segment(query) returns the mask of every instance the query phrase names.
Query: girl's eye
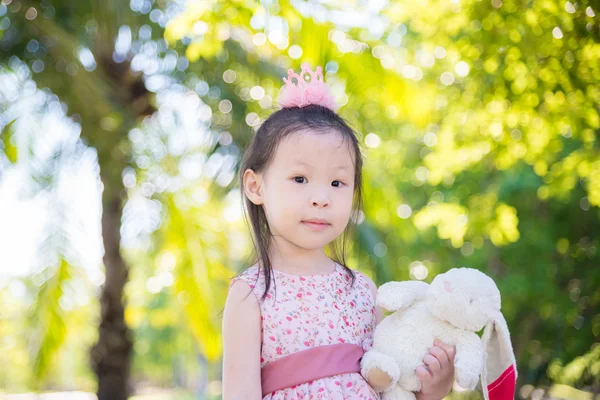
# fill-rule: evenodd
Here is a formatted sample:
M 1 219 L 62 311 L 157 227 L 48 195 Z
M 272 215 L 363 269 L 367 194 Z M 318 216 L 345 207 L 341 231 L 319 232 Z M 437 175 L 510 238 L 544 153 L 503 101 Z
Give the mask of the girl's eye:
M 339 187 L 344 184 L 341 181 L 337 180 L 335 181 L 333 181 L 332 184 L 334 187 Z
M 304 181 L 306 178 L 299 176 L 295 177 L 294 178 L 295 182 L 300 183 L 304 183 L 303 179 Z

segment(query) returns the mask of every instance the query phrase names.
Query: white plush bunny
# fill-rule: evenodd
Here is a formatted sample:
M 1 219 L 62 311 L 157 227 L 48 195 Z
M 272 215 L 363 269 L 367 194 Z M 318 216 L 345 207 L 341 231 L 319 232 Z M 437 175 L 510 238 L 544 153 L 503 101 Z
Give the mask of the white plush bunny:
M 430 285 L 420 281 L 390 282 L 380 286 L 377 295 L 377 304 L 383 308 L 394 313 L 385 318 L 375 329 L 373 346 L 361 359 L 361 374 L 366 377 L 370 369 L 377 368 L 386 373 L 393 379 L 382 395 L 383 400 L 415 400 L 414 392 L 421 390 L 421 382 L 415 372 L 436 338 L 447 344 L 456 346 L 455 369 L 457 384 L 466 389 L 474 389 L 481 376 L 486 400 L 488 398 L 486 378 L 486 346 L 476 333 L 485 327 L 484 338 L 488 339 L 499 326 L 504 348 L 500 357 L 513 366 L 514 358 L 505 321 L 500 311 L 501 301 L 499 291 L 492 279 L 478 270 L 467 268 L 456 268 L 437 276 Z M 514 368 L 514 379 L 516 379 L 516 368 Z M 488 367 L 495 364 L 488 362 Z

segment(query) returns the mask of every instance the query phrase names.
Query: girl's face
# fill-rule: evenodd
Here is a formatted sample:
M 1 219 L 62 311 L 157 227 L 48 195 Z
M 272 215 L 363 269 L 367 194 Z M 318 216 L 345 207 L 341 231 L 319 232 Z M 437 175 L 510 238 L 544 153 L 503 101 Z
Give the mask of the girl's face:
M 276 242 L 282 239 L 304 249 L 310 250 L 321 249 L 341 234 L 347 226 L 351 214 L 354 191 L 354 157 L 350 143 L 344 140 L 341 134 L 333 130 L 326 133 L 316 133 L 307 131 L 291 134 L 281 141 L 271 162 L 264 173 L 256 175 L 255 196 L 248 196 L 255 204 L 263 204 L 268 223 Z M 248 189 L 252 190 L 252 183 Z

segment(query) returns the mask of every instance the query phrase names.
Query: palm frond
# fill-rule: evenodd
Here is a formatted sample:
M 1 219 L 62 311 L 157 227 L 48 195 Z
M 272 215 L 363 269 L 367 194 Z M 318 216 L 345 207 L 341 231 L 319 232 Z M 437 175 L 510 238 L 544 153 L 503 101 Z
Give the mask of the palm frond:
M 63 258 L 56 265 L 49 267 L 42 272 L 46 279 L 40 286 L 31 310 L 30 318 L 33 324 L 33 329 L 30 336 L 30 351 L 33 361 L 33 375 L 37 382 L 41 382 L 52 366 L 53 358 L 59 350 L 67 335 L 66 322 L 66 315 L 61 306 L 60 301 L 64 293 L 63 284 L 71 278 L 73 273 L 71 265 Z
M 207 221 L 214 217 L 214 213 L 195 212 L 193 210 L 181 211 L 171 196 L 168 200 L 168 222 L 164 224 L 163 234 L 165 238 L 163 247 L 172 251 L 178 255 L 178 262 L 175 271 L 175 288 L 178 294 L 182 293 L 184 299 L 182 303 L 188 325 L 200 345 L 202 352 L 209 361 L 214 361 L 220 356 L 222 348 L 220 332 L 220 325 L 216 320 L 216 313 L 218 301 L 223 296 L 217 297 L 215 291 L 219 278 L 223 283 L 223 273 L 222 260 L 220 255 L 211 254 L 212 245 L 207 244 L 203 238 L 211 232 L 210 227 L 202 224 L 202 221 L 194 221 L 193 218 Z M 214 243 L 214 248 L 227 248 L 221 239 L 218 245 Z
M 17 162 L 18 154 L 17 147 L 12 141 L 14 131 L 12 128 L 17 119 L 14 119 L 3 126 L 0 135 L 0 144 L 2 147 L 0 150 L 4 153 L 7 159 L 13 164 Z

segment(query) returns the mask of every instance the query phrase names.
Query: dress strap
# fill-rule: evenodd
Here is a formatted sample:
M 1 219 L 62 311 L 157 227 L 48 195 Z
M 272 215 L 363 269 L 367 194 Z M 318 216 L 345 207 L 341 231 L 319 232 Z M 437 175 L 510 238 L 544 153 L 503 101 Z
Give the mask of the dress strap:
M 318 379 L 341 374 L 360 372 L 360 360 L 364 353 L 361 346 L 348 343 L 340 343 L 329 345 L 323 345 L 304 350 L 282 357 L 266 365 L 261 369 L 262 391 L 263 397 L 272 392 Z

